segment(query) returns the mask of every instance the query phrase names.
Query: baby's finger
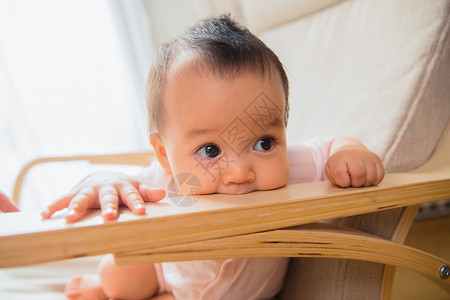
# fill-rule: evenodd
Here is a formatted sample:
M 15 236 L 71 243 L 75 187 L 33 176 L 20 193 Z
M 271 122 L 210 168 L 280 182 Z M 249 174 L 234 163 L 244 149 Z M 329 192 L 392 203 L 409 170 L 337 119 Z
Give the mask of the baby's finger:
M 101 209 L 104 220 L 112 220 L 116 218 L 118 214 L 119 198 L 118 193 L 114 186 L 110 185 L 106 185 L 100 187 L 98 195 Z
M 366 168 L 366 179 L 364 185 L 365 187 L 375 185 L 377 180 L 377 170 L 375 162 L 365 162 Z
M 79 220 L 85 213 L 93 204 L 97 198 L 97 194 L 93 188 L 85 188 L 78 192 L 73 198 L 70 202 L 68 206 L 68 212 L 65 218 L 68 223 L 71 223 Z
M 166 193 L 164 189 L 154 189 L 149 186 L 145 184 L 139 184 L 138 186 L 138 190 L 140 194 L 145 202 L 157 202 L 165 198 Z
M 365 164 L 363 160 L 356 160 L 349 164 L 348 165 L 349 173 L 351 180 L 351 186 L 354 187 L 359 187 L 363 186 L 366 181 L 367 175 L 367 169 Z
M 128 206 L 131 211 L 136 214 L 144 214 L 146 209 L 144 201 L 136 188 L 132 185 L 128 183 L 120 186 L 118 189 L 119 194 L 120 198 L 125 205 Z
M 4 193 L 0 192 L 0 212 L 5 212 L 3 213 L 12 212 L 19 212 L 19 209 L 14 202 L 11 201 Z
M 332 184 L 337 185 L 338 185 L 334 179 L 331 174 L 330 167 L 329 163 L 328 165 L 327 163 L 325 167 L 325 172 L 328 179 Z
M 72 193 L 67 193 L 53 201 L 45 210 L 41 212 L 41 216 L 43 219 L 47 219 L 51 217 L 54 213 L 68 207 L 68 206 L 70 202 L 76 194 L 75 192 L 70 192 Z
M 383 164 L 380 159 L 378 163 L 376 163 L 377 177 L 376 182 L 375 180 L 374 185 L 377 185 L 381 183 L 381 182 L 384 178 L 385 174 L 385 170 Z
M 332 183 L 341 187 L 347 187 L 351 186 L 351 178 L 349 175 L 349 170 L 346 162 L 345 161 L 341 161 L 341 162 L 331 164 L 327 164 L 328 176 L 329 179 Z

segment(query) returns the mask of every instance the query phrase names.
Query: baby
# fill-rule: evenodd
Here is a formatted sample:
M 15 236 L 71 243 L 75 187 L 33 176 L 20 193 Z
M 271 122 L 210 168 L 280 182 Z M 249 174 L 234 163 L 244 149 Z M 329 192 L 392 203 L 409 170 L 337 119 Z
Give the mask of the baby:
M 199 194 L 223 193 L 228 194 L 241 194 L 259 190 L 276 189 L 287 184 L 328 179 L 333 183 L 343 187 L 376 185 L 384 178 L 384 170 L 381 160 L 358 141 L 350 138 L 316 139 L 296 148 L 286 149 L 286 129 L 289 109 L 287 76 L 279 59 L 262 41 L 225 15 L 202 21 L 160 47 L 157 58 L 149 73 L 147 103 L 149 114 L 150 140 L 157 158 L 141 176 L 134 178 L 111 172 L 94 173 L 76 186 L 73 191 L 54 202 L 42 215 L 47 218 L 60 209 L 68 207 L 67 222 L 79 221 L 88 208 L 101 207 L 105 221 L 117 218 L 119 204 L 126 204 L 136 215 L 145 213 L 145 202 L 157 202 L 165 197 L 165 189 L 173 178 L 181 194 L 189 194 L 177 180 L 178 174 L 189 174 L 198 180 Z M 70 299 L 104 299 L 109 298 L 138 299 L 269 299 L 275 296 L 281 288 L 288 260 L 284 258 L 261 258 L 182 262 L 118 267 L 111 256 L 106 256 L 101 262 L 98 276 L 75 277 L 66 287 L 66 296 Z

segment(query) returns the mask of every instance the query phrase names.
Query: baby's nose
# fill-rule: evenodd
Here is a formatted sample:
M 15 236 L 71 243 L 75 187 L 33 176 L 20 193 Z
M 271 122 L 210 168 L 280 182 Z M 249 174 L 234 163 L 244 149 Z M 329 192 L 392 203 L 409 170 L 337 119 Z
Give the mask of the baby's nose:
M 256 175 L 253 170 L 252 165 L 241 160 L 231 163 L 225 172 L 222 177 L 223 185 L 227 186 L 231 184 L 237 184 L 250 183 L 255 181 Z

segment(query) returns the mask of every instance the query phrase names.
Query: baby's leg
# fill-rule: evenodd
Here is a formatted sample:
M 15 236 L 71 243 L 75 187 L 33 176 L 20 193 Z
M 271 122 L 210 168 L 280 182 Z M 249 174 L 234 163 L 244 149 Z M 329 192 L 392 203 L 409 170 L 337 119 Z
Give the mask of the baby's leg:
M 101 286 L 104 292 L 109 298 L 130 299 L 146 299 L 155 295 L 158 290 L 158 284 L 154 267 L 150 264 L 145 265 L 123 266 L 117 266 L 112 255 L 107 255 L 100 263 L 99 271 Z

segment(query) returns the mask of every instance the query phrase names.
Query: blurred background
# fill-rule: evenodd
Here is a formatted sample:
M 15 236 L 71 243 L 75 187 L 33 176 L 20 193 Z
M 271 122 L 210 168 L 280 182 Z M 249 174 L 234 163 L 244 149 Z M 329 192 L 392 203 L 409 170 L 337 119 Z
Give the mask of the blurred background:
M 155 46 L 189 24 L 205 16 L 214 14 L 224 6 L 234 5 L 232 1 L 224 4 L 212 1 L 154 1 L 82 0 L 78 1 L 60 0 L 20 0 L 16 1 L 0 1 L 0 190 L 11 197 L 15 180 L 21 168 L 28 162 L 38 157 L 101 154 L 147 151 L 151 149 L 147 137 L 147 122 L 145 102 L 145 81 L 148 70 L 154 56 Z M 20 204 L 23 209 L 39 209 L 69 189 L 89 172 L 93 170 L 86 162 L 59 164 L 46 164 L 32 169 L 26 177 Z M 126 172 L 137 172 L 133 169 L 126 168 Z M 112 168 L 112 166 L 99 166 L 98 168 Z M 167 15 L 166 11 L 179 12 Z
M 35 1 L 0 1 L 0 189 L 11 197 L 13 184 L 20 169 L 27 162 L 37 157 L 126 152 L 149 149 L 146 137 L 146 112 L 144 104 L 144 87 L 146 71 L 152 58 L 153 53 L 150 43 L 150 33 L 144 11 L 137 6 L 138 2 L 131 1 L 128 9 L 134 9 L 133 18 L 129 18 L 121 7 L 122 1 L 55 1 L 51 0 Z M 43 166 L 31 171 L 29 177 L 34 179 L 26 184 L 21 205 L 28 209 L 38 208 L 75 183 L 71 180 L 61 180 L 59 166 Z M 65 165 L 61 168 L 71 168 L 73 178 L 86 175 L 84 166 L 77 164 L 75 166 Z M 140 41 L 135 41 L 136 36 L 142 37 Z

